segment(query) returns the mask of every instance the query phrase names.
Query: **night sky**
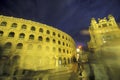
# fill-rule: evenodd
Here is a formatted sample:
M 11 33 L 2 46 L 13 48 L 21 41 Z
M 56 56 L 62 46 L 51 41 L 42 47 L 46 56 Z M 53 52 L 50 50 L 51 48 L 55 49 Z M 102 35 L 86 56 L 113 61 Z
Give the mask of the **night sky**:
M 67 33 L 72 36 L 75 41 L 77 44 L 80 43 L 86 44 L 87 40 L 88 42 L 89 40 L 88 28 L 90 24 L 90 20 L 93 16 L 95 19 L 107 17 L 110 13 L 111 14 L 115 17 L 117 22 L 120 22 L 120 0 L 0 0 L 0 13 L 1 15 L 12 16 L 20 18 L 22 18 L 39 22 L 52 26 L 61 30 Z

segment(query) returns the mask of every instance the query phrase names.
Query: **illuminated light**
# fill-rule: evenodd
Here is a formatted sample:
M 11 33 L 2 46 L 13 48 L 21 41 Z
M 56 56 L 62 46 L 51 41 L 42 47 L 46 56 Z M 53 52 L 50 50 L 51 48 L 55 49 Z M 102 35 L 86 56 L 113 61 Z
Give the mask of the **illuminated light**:
M 80 49 L 78 48 L 75 50 L 78 52 L 80 52 Z
M 78 48 L 81 49 L 82 47 L 83 46 L 79 45 Z

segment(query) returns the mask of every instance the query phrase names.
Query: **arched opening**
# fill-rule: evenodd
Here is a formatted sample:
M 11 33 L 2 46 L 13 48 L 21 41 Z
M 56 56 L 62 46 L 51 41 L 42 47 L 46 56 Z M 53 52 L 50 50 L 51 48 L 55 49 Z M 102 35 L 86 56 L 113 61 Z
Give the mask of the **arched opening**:
M 31 28 L 31 31 L 35 31 L 35 27 L 33 25 Z
M 72 63 L 71 62 L 69 57 L 68 60 L 68 64 Z
M 18 43 L 16 47 L 16 49 L 22 49 L 23 48 L 23 44 L 22 43 Z
M 21 27 L 21 29 L 27 29 L 27 27 L 24 23 Z
M 3 36 L 3 33 L 5 32 L 1 31 L 0 32 L 0 36 Z
M 17 27 L 17 23 L 13 23 L 11 26 L 11 27 L 16 28 Z
M 48 30 L 45 32 L 48 34 L 50 34 L 50 31 Z
M 43 29 L 41 28 L 40 27 L 39 32 L 42 32 L 43 34 Z
M 51 41 L 50 40 L 47 36 L 46 41 L 47 42 Z
M 11 49 L 12 45 L 12 43 L 11 42 L 7 42 L 4 46 L 5 49 Z
M 59 46 L 61 43 L 59 40 L 58 42 Z
M 65 56 L 64 58 L 64 63 L 62 64 L 66 65 L 67 63 Z
M 63 53 L 65 53 L 65 49 L 63 49 Z
M 60 37 L 60 34 L 58 34 L 58 37 Z
M 40 41 L 44 40 L 43 39 L 42 36 L 39 36 L 38 39 Z
M 24 33 L 20 33 L 19 38 L 25 38 L 25 34 Z
M 30 40 L 34 40 L 34 35 L 30 35 L 29 38 Z
M 58 48 L 59 53 L 61 53 L 61 48 Z
M 57 33 L 53 32 L 53 36 L 57 35 L 55 34 Z
M 4 21 L 2 22 L 1 22 L 0 26 L 6 26 L 7 24 L 8 23 Z
M 14 32 L 10 32 L 8 36 L 9 37 L 14 37 L 15 33 Z
M 53 39 L 53 43 L 56 43 L 55 39 Z
M 58 60 L 58 65 L 61 65 L 62 63 L 62 58 L 60 56 Z

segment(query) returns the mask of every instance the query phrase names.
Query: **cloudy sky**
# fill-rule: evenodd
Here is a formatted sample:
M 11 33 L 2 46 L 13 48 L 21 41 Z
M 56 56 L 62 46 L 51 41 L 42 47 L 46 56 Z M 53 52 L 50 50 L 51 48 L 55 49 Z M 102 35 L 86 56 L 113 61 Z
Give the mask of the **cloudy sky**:
M 52 26 L 61 30 L 67 33 L 72 36 L 76 43 L 87 43 L 85 42 L 89 41 L 89 35 L 87 31 L 88 28 L 90 23 L 90 20 L 93 16 L 95 19 L 107 17 L 110 13 L 111 14 L 115 17 L 117 22 L 120 22 L 120 0 L 0 0 L 0 13 L 1 15 L 12 16 L 22 18 L 39 22 Z

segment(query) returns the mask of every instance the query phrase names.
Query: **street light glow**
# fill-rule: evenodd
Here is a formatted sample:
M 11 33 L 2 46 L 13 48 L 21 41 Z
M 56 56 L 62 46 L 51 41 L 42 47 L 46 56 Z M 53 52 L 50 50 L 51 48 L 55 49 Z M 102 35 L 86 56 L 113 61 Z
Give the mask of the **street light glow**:
M 80 52 L 80 49 L 78 48 L 75 50 L 78 52 Z

